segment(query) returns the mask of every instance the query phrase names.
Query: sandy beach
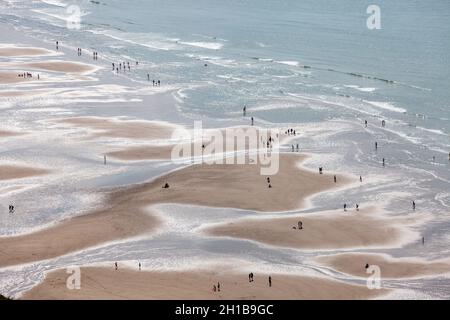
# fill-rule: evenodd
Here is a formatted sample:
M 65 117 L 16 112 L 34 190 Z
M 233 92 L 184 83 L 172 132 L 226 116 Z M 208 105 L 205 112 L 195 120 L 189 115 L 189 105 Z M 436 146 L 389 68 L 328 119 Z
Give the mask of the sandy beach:
M 272 275 L 272 287 L 268 287 L 268 274 L 255 274 L 255 282 L 249 283 L 247 274 L 227 271 L 195 271 L 174 272 L 136 271 L 124 269 L 116 270 L 105 268 L 82 267 L 81 272 L 81 290 L 67 290 L 66 283 L 68 275 L 64 269 L 49 273 L 43 283 L 35 287 L 24 295 L 22 299 L 116 299 L 120 300 L 131 299 L 165 299 L 174 300 L 178 299 L 189 300 L 203 299 L 208 300 L 216 300 L 237 299 L 241 300 L 318 299 L 368 299 L 378 297 L 390 291 L 384 289 L 376 290 L 370 290 L 363 286 L 353 285 L 324 278 L 278 275 Z M 221 292 L 213 292 L 212 286 L 220 282 Z
M 447 44 L 432 22 L 443 20 L 441 3 L 424 7 L 421 12 L 411 5 L 411 13 L 431 15 L 422 29 L 413 24 L 384 29 L 382 38 L 366 31 L 367 10 L 351 11 L 355 6 L 348 3 L 331 8 L 340 19 L 317 19 L 317 12 L 332 12 L 321 3 L 294 2 L 288 7 L 267 3 L 255 9 L 247 3 L 205 2 L 201 9 L 178 2 L 155 9 L 145 1 L 134 7 L 118 2 L 81 1 L 74 6 L 58 1 L 0 1 L 0 241 L 0 295 L 24 300 L 113 299 L 199 300 L 418 299 L 450 299 L 450 236 L 450 192 L 448 103 L 450 96 L 441 86 L 447 75 L 444 60 Z M 371 291 L 366 285 L 367 265 L 380 267 L 383 288 Z M 70 290 L 66 287 L 70 264 L 81 267 L 81 290 Z M 394 21 L 402 21 L 401 5 L 385 4 Z M 79 27 L 67 17 L 72 8 L 79 9 Z M 234 20 L 221 19 L 233 9 Z M 384 58 L 382 65 L 373 63 L 381 53 Z M 255 282 L 249 282 L 249 272 L 255 273 Z M 221 291 L 212 291 L 219 282 Z
M 433 276 L 444 275 L 450 273 L 450 259 L 428 261 L 420 258 L 395 258 L 385 254 L 351 253 L 344 253 L 327 256 L 320 256 L 314 259 L 314 261 L 344 273 L 363 278 L 368 277 L 365 268 L 366 264 L 379 266 L 381 271 L 381 277 L 393 279 L 408 278 L 420 278 L 426 276 Z

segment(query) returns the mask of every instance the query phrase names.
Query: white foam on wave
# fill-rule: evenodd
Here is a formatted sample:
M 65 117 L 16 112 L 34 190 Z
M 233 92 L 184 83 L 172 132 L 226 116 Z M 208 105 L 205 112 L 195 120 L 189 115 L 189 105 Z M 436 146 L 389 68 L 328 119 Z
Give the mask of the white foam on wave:
M 72 15 L 70 14 L 66 14 L 66 12 L 65 11 L 57 10 L 58 11 L 53 10 L 35 9 L 31 11 L 41 14 L 46 15 L 59 20 L 69 23 L 71 23 Z M 91 13 L 86 11 L 81 11 L 80 13 L 80 17 L 88 16 Z
M 121 42 L 124 43 L 128 43 L 136 45 L 145 47 L 152 50 L 161 50 L 165 51 L 174 50 L 181 50 L 180 46 L 177 44 L 176 39 L 167 38 L 163 36 L 157 34 L 151 33 L 128 33 L 119 31 L 107 30 L 85 30 L 88 32 L 98 35 L 102 35 Z
M 345 87 L 357 90 L 363 92 L 375 92 L 373 91 L 377 90 L 377 88 L 371 87 L 362 87 L 355 85 L 347 85 L 343 86 Z
M 299 66 L 299 62 L 297 61 L 275 61 L 276 63 L 292 66 Z
M 47 4 L 59 7 L 67 7 L 67 4 L 62 2 L 58 0 L 41 0 L 41 2 L 43 2 Z
M 184 42 L 178 42 L 181 44 L 196 47 L 213 50 L 218 50 L 222 49 L 224 45 L 222 43 L 214 42 L 186 42 L 182 41 Z
M 391 103 L 387 102 L 383 102 L 373 101 L 363 100 L 363 102 L 367 103 L 378 108 L 379 108 L 395 112 L 400 113 L 406 113 L 407 111 L 408 110 L 398 107 L 395 106 Z
M 416 127 L 417 129 L 428 132 L 440 135 L 448 136 L 449 135 L 441 130 L 437 129 L 430 129 L 422 127 Z

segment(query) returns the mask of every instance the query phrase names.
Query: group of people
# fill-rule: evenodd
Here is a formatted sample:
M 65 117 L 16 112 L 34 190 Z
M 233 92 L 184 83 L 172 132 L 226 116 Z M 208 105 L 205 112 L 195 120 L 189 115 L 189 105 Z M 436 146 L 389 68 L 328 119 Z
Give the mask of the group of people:
M 220 292 L 221 287 L 220 286 L 220 282 L 218 282 L 216 287 L 215 283 L 213 286 L 213 292 L 217 292 L 216 291 Z
M 14 213 L 15 210 L 14 205 L 9 205 L 9 213 Z
M 303 225 L 302 221 L 298 221 L 297 226 L 293 226 L 293 230 L 294 229 L 302 230 L 303 229 Z
M 98 52 L 95 52 L 94 50 L 93 55 L 93 60 L 98 60 Z
M 294 152 L 295 149 L 298 153 L 299 149 L 299 144 L 297 143 L 295 148 L 294 144 L 291 145 L 292 152 Z
M 296 135 L 296 131 L 293 129 L 291 128 L 286 131 L 285 132 L 286 135 L 294 135 L 294 136 Z
M 81 48 L 77 48 L 77 55 L 80 56 L 82 55 L 82 49 Z
M 131 71 L 131 67 L 129 62 L 120 62 L 119 64 L 112 62 L 112 69 L 113 71 L 116 70 L 116 73 L 119 73 L 119 71 L 123 71 L 124 73 L 128 68 L 128 71 Z
M 18 77 L 27 78 L 31 78 L 34 76 L 31 73 L 27 72 L 26 73 L 18 74 Z M 37 73 L 37 77 L 38 81 L 40 79 L 40 75 L 38 74 Z
M 159 87 L 161 85 L 161 81 L 159 80 L 152 80 L 152 84 L 153 86 L 157 86 Z M 149 74 L 147 74 L 148 81 L 150 81 L 149 78 Z
M 267 177 L 268 188 L 272 188 L 270 177 Z
M 347 205 L 348 204 L 344 203 L 344 212 L 348 211 L 347 210 Z M 359 204 L 356 204 L 355 207 L 356 211 L 359 211 Z

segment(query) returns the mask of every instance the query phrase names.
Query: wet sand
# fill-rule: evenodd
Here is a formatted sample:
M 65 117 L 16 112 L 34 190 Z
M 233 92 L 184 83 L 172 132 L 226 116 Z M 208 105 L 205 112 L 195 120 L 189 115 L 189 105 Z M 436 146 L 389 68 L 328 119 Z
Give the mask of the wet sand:
M 333 255 L 316 257 L 314 261 L 326 266 L 347 274 L 359 277 L 368 277 L 365 268 L 366 264 L 380 266 L 381 278 L 391 278 L 395 279 L 404 278 L 412 278 L 437 275 L 441 275 L 450 273 L 450 259 L 428 261 L 417 258 L 394 258 L 388 255 L 382 254 L 354 253 L 345 253 Z
M 47 259 L 116 239 L 124 238 L 151 231 L 156 227 L 155 219 L 143 213 L 145 207 L 158 203 L 179 203 L 218 207 L 231 207 L 261 211 L 281 211 L 294 209 L 302 206 L 306 197 L 315 193 L 335 186 L 331 175 L 321 175 L 300 169 L 296 166 L 302 157 L 292 154 L 280 154 L 280 172 L 272 178 L 273 189 L 267 187 L 266 177 L 260 175 L 259 165 L 195 165 L 171 172 L 150 182 L 118 189 L 112 192 L 106 202 L 108 208 L 62 222 L 55 226 L 35 233 L 14 237 L 0 238 L 0 266 L 10 265 Z M 171 185 L 167 190 L 161 187 L 167 182 Z
M 53 61 L 42 61 L 26 63 L 21 63 L 17 65 L 23 68 L 29 68 L 47 71 L 54 72 L 70 73 L 81 74 L 86 74 L 91 73 L 97 70 L 97 67 L 88 64 L 70 61 L 51 60 Z
M 3 180 L 8 180 L 24 178 L 43 175 L 51 173 L 49 172 L 51 171 L 44 169 L 35 168 L 20 166 L 4 165 L 0 165 L 0 181 Z
M 166 139 L 170 138 L 173 131 L 176 127 L 167 123 L 152 121 L 119 120 L 109 118 L 93 117 L 76 117 L 74 118 L 59 119 L 57 122 L 77 127 L 85 128 L 97 131 L 97 132 L 91 134 L 90 138 L 104 137 L 136 139 L 149 139 L 153 140 L 160 139 Z
M 13 131 L 1 130 L 0 131 L 0 138 L 3 138 L 15 136 L 22 135 L 23 133 Z
M 155 145 L 153 146 L 149 145 L 144 146 L 140 146 L 132 147 L 120 150 L 109 152 L 106 155 L 115 159 L 126 161 L 156 160 L 166 160 L 170 159 L 173 145 Z
M 159 226 L 159 220 L 153 216 L 134 206 L 118 195 L 108 197 L 109 205 L 103 209 L 98 210 L 91 213 L 66 220 L 52 227 L 28 234 L 10 237 L 0 237 L 0 267 L 9 266 L 53 258 L 110 241 L 119 240 L 150 232 Z
M 33 77 L 29 78 L 20 77 L 17 75 L 22 74 L 23 74 L 23 71 L 1 71 L 0 74 L 0 84 L 12 84 L 25 82 L 29 82 L 37 80 L 37 76 L 35 74 Z
M 397 219 L 378 218 L 376 210 L 372 208 L 366 208 L 359 211 L 352 209 L 345 213 L 341 211 L 329 211 L 317 213 L 312 215 L 280 218 L 243 219 L 238 221 L 214 225 L 203 230 L 207 234 L 217 236 L 224 236 L 252 240 L 269 245 L 311 250 L 316 249 L 330 250 L 334 249 L 374 247 L 396 245 L 400 242 L 407 231 L 402 229 L 399 225 L 406 223 Z M 298 226 L 298 221 L 302 221 L 303 229 L 293 228 Z
M 209 156 L 224 159 L 222 155 L 224 151 L 228 153 L 238 151 L 249 150 L 263 152 L 267 150 L 264 144 L 270 134 L 268 134 L 260 128 L 254 127 L 243 126 L 239 127 L 215 129 L 204 129 L 202 137 L 195 139 L 190 131 L 186 131 L 183 143 L 160 145 L 145 145 L 129 147 L 107 153 L 107 155 L 113 158 L 125 161 L 160 160 L 167 160 L 172 158 L 172 149 L 181 150 L 190 150 L 192 155 L 196 149 L 198 156 L 203 155 L 204 158 Z M 248 138 L 251 134 L 255 134 L 253 142 L 253 146 Z M 182 152 L 175 156 L 182 158 L 187 156 Z M 214 140 L 217 134 L 221 137 L 222 141 Z M 281 144 L 285 136 L 281 136 Z M 195 140 L 193 143 L 189 137 Z M 202 146 L 205 147 L 204 151 Z
M 216 300 L 227 299 L 252 300 L 303 299 L 368 299 L 378 297 L 390 291 L 384 289 L 376 290 L 370 290 L 363 286 L 353 285 L 323 278 L 291 276 L 285 275 L 272 275 L 272 287 L 268 287 L 268 274 L 255 274 L 255 282 L 249 283 L 247 274 L 230 272 L 210 271 L 159 272 L 153 271 L 137 271 L 122 269 L 117 270 L 104 268 L 85 267 L 81 269 L 81 288 L 77 290 L 68 290 L 66 284 L 68 275 L 64 269 L 49 273 L 43 282 L 24 294 L 23 299 L 158 299 L 183 300 L 212 299 Z M 220 281 L 221 292 L 213 292 L 212 287 Z

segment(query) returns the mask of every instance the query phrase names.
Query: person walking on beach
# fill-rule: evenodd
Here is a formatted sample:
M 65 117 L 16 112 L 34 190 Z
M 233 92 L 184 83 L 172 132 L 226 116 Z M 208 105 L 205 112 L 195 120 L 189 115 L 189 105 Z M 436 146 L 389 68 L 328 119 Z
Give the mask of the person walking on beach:
M 359 211 L 359 204 L 356 204 L 356 211 Z
M 147 73 L 147 80 L 150 81 L 149 73 Z
M 59 50 L 59 43 L 60 42 L 56 41 L 56 50 Z
M 366 120 L 365 120 L 365 125 L 366 129 L 368 125 L 368 121 Z
M 362 184 L 362 177 L 361 174 L 359 179 Z
M 348 211 L 347 210 L 346 207 L 347 209 L 347 204 L 344 204 L 344 212 Z
M 115 270 L 118 270 L 118 265 L 116 261 L 115 264 Z
M 302 224 L 302 222 L 300 221 L 298 221 L 298 228 L 299 230 L 303 229 Z
M 245 118 L 246 114 L 246 107 L 244 104 L 243 111 L 243 115 Z
M 382 162 L 383 167 L 385 167 L 385 157 L 384 159 L 383 157 Z
M 378 147 L 378 143 L 376 142 L 375 142 L 375 149 L 376 151 Z
M 334 183 L 337 183 L 337 178 L 335 174 L 334 177 Z
M 272 285 L 272 279 L 270 275 L 268 279 L 269 285 L 270 288 Z
M 214 283 L 213 288 L 213 292 L 216 292 L 216 285 Z
M 219 293 L 220 291 L 220 284 L 218 281 L 217 285 L 217 289 Z
M 254 119 L 255 118 L 251 117 L 251 126 L 255 125 L 254 124 Z
M 416 206 L 415 201 L 412 201 L 412 206 L 414 211 L 416 208 Z

